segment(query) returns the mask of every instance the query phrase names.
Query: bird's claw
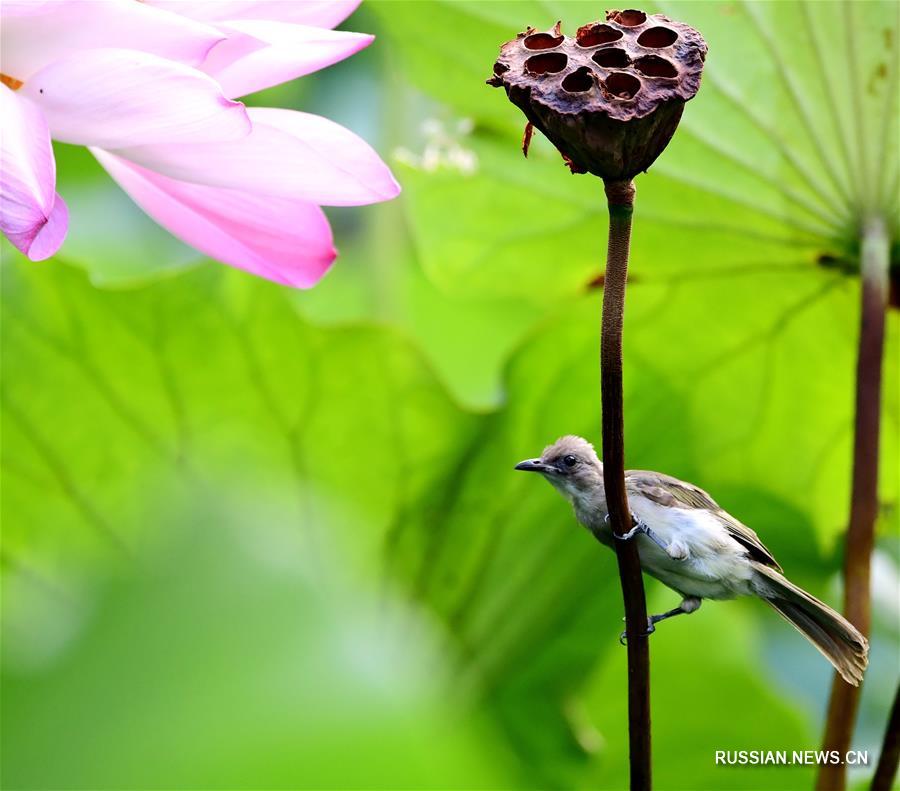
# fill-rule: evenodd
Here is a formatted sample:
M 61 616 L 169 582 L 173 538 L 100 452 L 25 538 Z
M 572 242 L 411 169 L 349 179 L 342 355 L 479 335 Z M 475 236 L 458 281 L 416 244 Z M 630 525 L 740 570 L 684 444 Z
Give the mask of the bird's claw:
M 658 546 L 665 551 L 668 552 L 669 545 L 665 542 L 644 522 L 632 514 L 631 516 L 634 526 L 626 533 L 619 535 L 613 531 L 613 535 L 616 540 L 623 541 L 630 541 L 637 535 L 641 533 L 645 535 Z M 609 518 L 607 513 L 607 522 Z
M 648 637 L 655 632 L 656 628 L 652 619 L 648 617 L 647 630 L 640 635 L 642 637 Z M 620 644 L 624 646 L 627 645 L 627 630 L 620 633 L 619 640 Z
M 649 534 L 649 529 L 648 525 L 633 515 L 631 515 L 633 526 L 628 532 L 620 535 L 620 534 L 613 533 L 615 538 L 621 541 L 628 541 L 634 538 L 637 534 L 642 533 Z M 607 522 L 609 518 L 607 514 Z

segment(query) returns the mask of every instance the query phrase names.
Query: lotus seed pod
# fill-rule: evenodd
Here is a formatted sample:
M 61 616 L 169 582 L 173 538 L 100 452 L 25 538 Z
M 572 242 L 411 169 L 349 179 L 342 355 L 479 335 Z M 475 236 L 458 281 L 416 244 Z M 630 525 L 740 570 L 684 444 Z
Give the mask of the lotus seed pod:
M 693 97 L 699 88 L 707 46 L 699 31 L 660 14 L 648 15 L 639 10 L 608 11 L 606 21 L 587 24 L 578 29 L 574 38 L 562 35 L 560 23 L 546 33 L 530 28 L 503 45 L 488 85 L 505 88 L 508 97 L 557 148 L 574 174 L 588 172 L 610 181 L 627 180 L 646 170 L 664 150 L 676 130 L 685 102 Z M 523 149 L 526 153 L 531 130 L 527 126 Z

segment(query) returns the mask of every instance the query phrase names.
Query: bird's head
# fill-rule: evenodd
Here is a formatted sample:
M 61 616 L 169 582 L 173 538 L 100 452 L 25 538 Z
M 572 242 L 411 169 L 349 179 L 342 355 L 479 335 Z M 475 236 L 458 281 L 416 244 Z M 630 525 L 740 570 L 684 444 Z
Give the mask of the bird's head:
M 598 485 L 602 492 L 603 474 L 603 466 L 591 444 L 583 438 L 568 434 L 545 448 L 539 458 L 525 460 L 516 465 L 515 470 L 539 472 L 568 499 L 573 500 L 596 491 Z

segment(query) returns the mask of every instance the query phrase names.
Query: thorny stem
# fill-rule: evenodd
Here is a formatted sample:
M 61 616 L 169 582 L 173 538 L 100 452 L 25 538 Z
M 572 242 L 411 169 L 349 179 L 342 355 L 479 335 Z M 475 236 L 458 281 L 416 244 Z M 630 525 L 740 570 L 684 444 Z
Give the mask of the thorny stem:
M 609 211 L 609 232 L 602 315 L 601 358 L 602 441 L 604 469 L 604 485 L 611 526 L 616 534 L 622 535 L 630 529 L 632 521 L 626 495 L 624 475 L 624 439 L 622 365 L 622 333 L 627 270 L 635 189 L 631 181 L 605 182 Z M 634 791 L 648 791 L 651 787 L 651 741 L 650 718 L 649 642 L 646 636 L 647 618 L 645 596 L 636 542 L 616 541 L 616 551 L 625 607 L 628 660 L 628 715 L 630 758 L 630 788 Z
M 898 687 L 886 728 L 883 742 L 878 762 L 871 785 L 871 791 L 889 791 L 893 787 L 900 759 L 900 687 Z
M 861 252 L 861 317 L 856 375 L 856 397 L 851 504 L 844 559 L 844 615 L 867 637 L 870 629 L 870 560 L 874 544 L 874 532 L 878 509 L 877 494 L 883 348 L 888 285 L 889 239 L 885 224 L 880 217 L 871 217 L 863 225 Z M 842 757 L 850 747 L 861 689 L 847 684 L 836 674 L 833 681 L 825 731 L 823 750 L 837 750 Z M 847 783 L 843 764 L 826 764 L 820 769 L 816 786 L 817 791 L 842 791 Z

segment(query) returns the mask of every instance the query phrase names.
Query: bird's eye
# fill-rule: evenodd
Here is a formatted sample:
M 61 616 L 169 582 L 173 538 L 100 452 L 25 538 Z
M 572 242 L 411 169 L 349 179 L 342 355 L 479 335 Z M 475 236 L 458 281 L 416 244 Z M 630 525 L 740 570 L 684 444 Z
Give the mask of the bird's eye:
M 577 464 L 577 460 L 576 456 L 570 454 L 564 457 L 563 462 L 566 467 L 572 468 Z

